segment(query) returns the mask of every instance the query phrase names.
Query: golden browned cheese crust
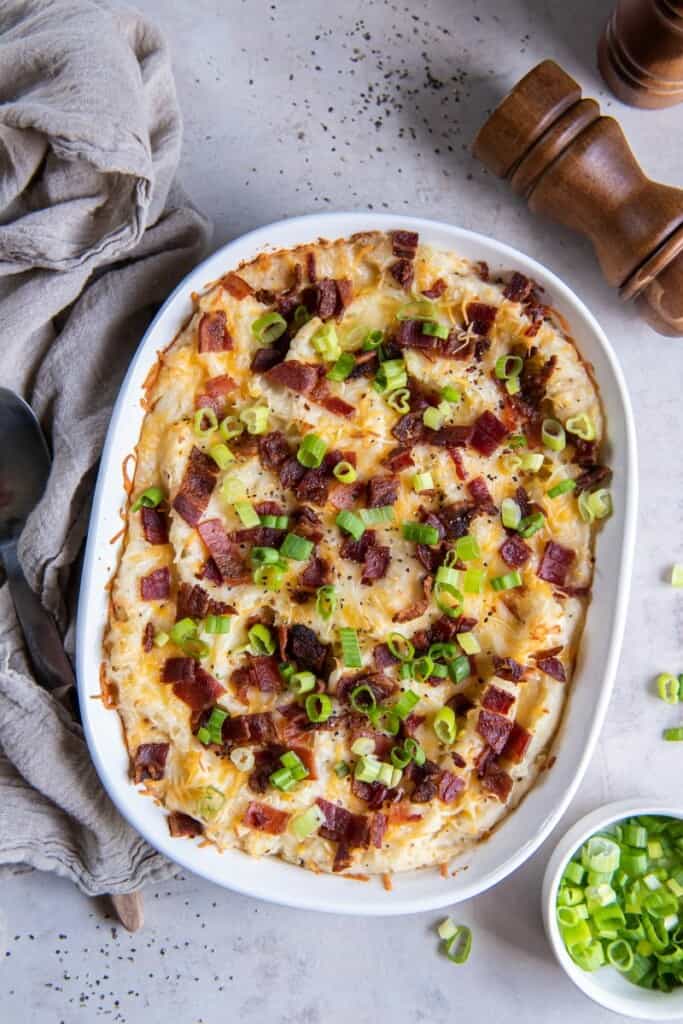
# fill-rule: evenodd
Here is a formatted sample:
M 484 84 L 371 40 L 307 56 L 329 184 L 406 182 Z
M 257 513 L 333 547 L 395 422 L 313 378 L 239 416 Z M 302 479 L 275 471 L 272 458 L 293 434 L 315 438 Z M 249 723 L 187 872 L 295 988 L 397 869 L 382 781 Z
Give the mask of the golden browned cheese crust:
M 399 235 L 370 233 L 260 256 L 210 286 L 196 300 L 195 314 L 163 354 L 149 384 L 122 557 L 114 580 L 103 662 L 109 695 L 114 695 L 137 780 L 167 807 L 176 832 L 194 818 L 194 828 L 219 847 L 275 855 L 316 870 L 383 873 L 442 863 L 482 836 L 519 802 L 541 770 L 567 696 L 592 578 L 592 526 L 580 517 L 576 488 L 551 499 L 547 492 L 567 478 L 578 480 L 596 460 L 604 424 L 596 388 L 570 337 L 523 278 L 488 279 L 487 268 Z M 304 697 L 292 692 L 277 665 L 316 656 L 293 640 L 296 625 L 310 628 L 325 652 L 313 666 L 316 688 L 329 699 L 332 716 L 322 727 L 308 722 Z M 529 501 L 525 514 L 541 513 L 542 527 L 527 538 L 520 586 L 498 590 L 490 582 L 515 570 L 501 555 L 501 545 L 519 535 L 501 523 L 502 500 Z M 370 481 L 394 478 L 382 502 L 394 509 L 387 521 L 366 526 L 365 551 L 349 551 L 349 535 L 335 522 L 342 504 L 358 518 L 371 502 Z M 418 698 L 409 719 L 353 713 L 349 701 L 351 675 L 375 687 L 377 703 L 390 710 L 408 689 Z M 435 642 L 445 642 L 429 679 L 419 679 L 429 662 L 402 671 L 379 648 L 393 631 L 410 639 L 419 658 Z M 541 444 L 540 420 L 551 415 L 562 423 L 584 413 L 595 431 L 595 443 L 580 442 L 570 432 L 561 452 Z M 385 765 L 405 760 L 407 736 L 417 741 L 417 761 L 368 787 L 353 776 L 377 769 L 372 757 L 352 749 L 360 734 L 374 738 L 376 758 Z M 282 557 L 274 574 L 257 571 L 252 548 L 279 548 L 287 531 L 313 542 L 305 561 Z M 242 501 L 289 517 L 285 532 L 246 536 L 236 503 Z M 288 325 L 271 354 L 276 370 L 256 372 L 266 361 L 252 326 L 263 314 L 280 309 Z M 310 773 L 282 791 L 270 781 L 284 751 L 294 749 Z M 225 438 L 198 409 L 209 405 L 229 428 L 267 416 L 264 433 Z M 132 502 L 152 486 L 163 491 L 155 538 Z M 319 436 L 327 453 L 319 470 L 304 470 L 295 458 L 303 437 Z M 509 354 L 522 360 L 521 391 L 511 396 L 496 372 L 497 360 Z M 367 335 L 381 330 L 394 393 L 386 394 Z M 420 547 L 403 536 L 402 523 L 437 524 L 438 544 Z M 363 668 L 343 666 L 339 629 L 356 630 Z M 452 743 L 439 741 L 432 722 L 443 707 L 454 709 L 458 735 Z M 265 626 L 277 648 L 268 662 L 250 644 L 248 629 L 256 622 Z M 338 352 L 354 352 L 356 372 L 341 382 L 326 377 Z M 559 551 L 569 552 L 564 579 L 543 579 L 542 560 Z M 219 745 L 201 731 L 214 705 L 228 713 Z M 333 585 L 337 608 L 325 619 L 316 600 L 316 584 Z M 195 632 L 182 644 L 169 638 L 179 611 L 194 620 Z M 356 464 L 354 485 L 338 483 L 332 452 Z M 228 632 L 208 633 L 206 616 L 230 615 Z M 474 538 L 474 557 L 458 560 L 458 533 Z M 268 728 L 250 731 L 243 715 L 267 714 Z M 299 816 L 313 807 L 312 832 L 301 838 Z M 540 470 L 524 469 L 520 456 L 542 454 Z M 457 630 L 475 645 L 468 667 Z M 334 818 L 325 800 L 357 816 Z M 265 450 L 274 431 L 280 433 L 276 457 Z M 428 486 L 417 493 L 413 478 L 426 473 Z M 301 520 L 303 505 L 320 521 Z

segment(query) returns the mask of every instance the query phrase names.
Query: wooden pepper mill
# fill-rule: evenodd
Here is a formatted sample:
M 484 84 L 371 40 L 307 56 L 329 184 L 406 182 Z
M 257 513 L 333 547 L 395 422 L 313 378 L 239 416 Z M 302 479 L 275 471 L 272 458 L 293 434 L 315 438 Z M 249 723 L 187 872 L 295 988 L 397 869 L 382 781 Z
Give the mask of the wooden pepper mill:
M 683 0 L 619 0 L 607 24 L 598 46 L 598 62 L 601 73 L 607 84 L 619 99 L 634 106 L 653 109 L 671 106 L 683 101 Z
M 645 176 L 632 153 L 617 121 L 601 115 L 596 100 L 583 98 L 580 87 L 560 66 L 548 60 L 535 67 L 513 88 L 481 128 L 473 144 L 473 153 L 497 176 L 508 179 L 515 193 L 526 197 L 530 208 L 582 233 L 591 240 L 604 275 L 625 300 L 634 299 L 639 313 L 660 334 L 683 336 L 683 190 L 656 183 Z

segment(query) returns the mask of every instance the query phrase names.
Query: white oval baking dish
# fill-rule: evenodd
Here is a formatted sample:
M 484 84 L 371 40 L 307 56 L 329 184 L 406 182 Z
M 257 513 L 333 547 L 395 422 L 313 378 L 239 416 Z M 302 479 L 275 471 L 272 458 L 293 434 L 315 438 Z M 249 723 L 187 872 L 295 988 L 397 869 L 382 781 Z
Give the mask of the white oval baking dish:
M 77 625 L 77 673 L 84 728 L 92 757 L 106 790 L 124 817 L 157 849 L 184 868 L 236 891 L 287 905 L 330 912 L 368 915 L 399 914 L 433 909 L 465 900 L 499 882 L 533 853 L 555 825 L 577 789 L 595 745 L 610 698 L 624 627 L 634 542 L 637 494 L 635 427 L 623 377 L 610 344 L 594 317 L 566 285 L 538 262 L 492 239 L 440 222 L 382 214 L 334 213 L 296 218 L 264 227 L 225 245 L 203 262 L 176 288 L 150 325 L 130 366 L 114 408 L 95 491 L 82 579 Z M 454 250 L 469 259 L 487 261 L 493 271 L 516 269 L 535 279 L 545 290 L 546 299 L 567 319 L 582 355 L 593 364 L 608 422 L 608 459 L 614 471 L 614 513 L 600 533 L 592 601 L 568 704 L 555 744 L 556 761 L 514 811 L 487 840 L 452 862 L 453 877 L 443 878 L 435 868 L 395 875 L 393 891 L 385 891 L 379 878 L 363 883 L 332 875 L 317 875 L 273 858 L 253 859 L 239 851 L 220 853 L 193 840 L 170 838 L 164 811 L 132 785 L 119 717 L 98 699 L 102 636 L 107 614 L 108 584 L 118 560 L 118 544 L 109 541 L 121 528 L 119 512 L 125 499 L 121 468 L 126 455 L 135 449 L 144 413 L 140 401 L 146 374 L 192 312 L 190 294 L 261 251 L 291 247 L 323 237 L 333 239 L 364 230 L 390 230 L 400 228 L 418 231 L 423 242 Z

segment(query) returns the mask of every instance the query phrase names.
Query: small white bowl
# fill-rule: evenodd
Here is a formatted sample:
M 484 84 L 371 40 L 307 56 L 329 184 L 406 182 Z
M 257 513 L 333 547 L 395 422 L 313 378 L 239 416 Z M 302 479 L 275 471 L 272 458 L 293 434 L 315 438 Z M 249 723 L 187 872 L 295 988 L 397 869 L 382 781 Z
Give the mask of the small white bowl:
M 573 962 L 566 949 L 557 924 L 556 915 L 557 892 L 564 870 L 575 851 L 593 834 L 625 818 L 642 815 L 660 815 L 683 819 L 683 807 L 660 801 L 646 801 L 641 798 L 620 801 L 603 806 L 579 820 L 559 842 L 546 868 L 542 889 L 542 906 L 545 929 L 557 960 L 569 977 L 585 995 L 609 1010 L 630 1017 L 651 1021 L 665 1021 L 683 1019 L 683 987 L 668 993 L 640 988 L 627 980 L 616 969 L 606 966 L 594 972 L 584 972 Z

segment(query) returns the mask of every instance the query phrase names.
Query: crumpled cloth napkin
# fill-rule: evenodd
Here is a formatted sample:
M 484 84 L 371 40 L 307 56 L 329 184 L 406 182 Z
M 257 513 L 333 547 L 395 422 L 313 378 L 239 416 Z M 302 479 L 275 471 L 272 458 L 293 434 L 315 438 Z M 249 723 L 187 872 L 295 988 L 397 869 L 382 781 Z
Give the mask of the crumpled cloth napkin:
M 71 656 L 79 555 L 83 544 L 99 455 L 120 381 L 154 309 L 197 261 L 208 242 L 208 225 L 172 183 L 179 157 L 182 129 L 167 48 L 158 30 L 134 11 L 94 0 L 1 0 L 0 17 L 0 383 L 21 392 L 38 414 L 54 458 L 47 490 L 21 535 L 20 556 L 29 582 L 58 623 Z M 106 795 L 93 768 L 80 728 L 55 698 L 32 680 L 7 584 L 0 587 L 0 873 L 34 867 L 70 878 L 87 894 L 122 893 L 172 874 L 175 870 L 122 820 Z

